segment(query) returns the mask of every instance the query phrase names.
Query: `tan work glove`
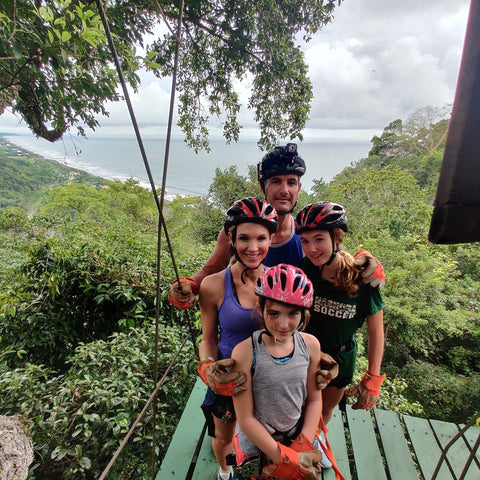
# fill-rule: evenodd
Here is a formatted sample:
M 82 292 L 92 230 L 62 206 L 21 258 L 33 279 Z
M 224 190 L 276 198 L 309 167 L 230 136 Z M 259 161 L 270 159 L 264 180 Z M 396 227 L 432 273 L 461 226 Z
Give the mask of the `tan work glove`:
M 278 445 L 281 451 L 281 458 L 279 464 L 270 464 L 265 466 L 262 470 L 262 479 L 300 480 L 319 480 L 321 476 L 321 470 L 320 461 L 322 457 L 321 452 L 315 449 L 313 450 L 298 452 L 278 442 Z
M 197 282 L 191 278 L 179 277 L 180 283 L 176 280 L 173 282 L 168 294 L 169 302 L 178 309 L 185 310 L 194 306 L 198 303 L 198 299 L 196 296 L 199 291 L 199 286 Z
M 227 396 L 235 396 L 243 393 L 246 389 L 242 386 L 246 380 L 246 375 L 241 372 L 232 372 L 231 369 L 235 363 L 235 362 L 232 358 L 215 361 L 210 358 L 206 358 L 198 363 L 197 368 L 197 372 L 206 385 L 210 387 L 216 394 Z
M 338 376 L 339 371 L 339 367 L 337 362 L 328 354 L 324 352 L 321 352 L 320 366 L 320 370 L 316 374 L 316 383 L 317 389 L 322 390 L 327 386 L 329 382 Z
M 361 277 L 363 283 L 368 284 L 373 288 L 378 287 L 380 290 L 384 287 L 386 280 L 384 269 L 380 262 L 367 251 L 362 249 L 357 252 L 354 257 L 355 259 L 354 265 L 362 269 Z

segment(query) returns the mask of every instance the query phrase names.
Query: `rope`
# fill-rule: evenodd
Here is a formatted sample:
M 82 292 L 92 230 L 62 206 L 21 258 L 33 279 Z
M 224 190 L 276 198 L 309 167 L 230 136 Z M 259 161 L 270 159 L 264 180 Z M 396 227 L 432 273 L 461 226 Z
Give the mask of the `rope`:
M 180 279 L 163 212 L 164 195 L 168 165 L 168 161 L 170 145 L 177 72 L 178 68 L 179 49 L 181 42 L 181 32 L 183 20 L 183 0 L 180 1 L 176 49 L 174 71 L 172 78 L 172 82 L 169 115 L 161 193 L 161 198 L 159 199 L 137 122 L 113 41 L 104 9 L 100 0 L 95 1 L 102 21 L 109 46 L 117 71 L 139 147 L 159 214 L 159 219 L 157 233 L 157 274 L 156 307 L 155 357 L 154 362 L 154 380 L 156 387 L 150 398 L 142 411 L 133 424 L 129 431 L 102 474 L 100 480 L 105 478 L 131 436 L 137 425 L 156 396 L 163 381 L 170 369 L 170 365 L 164 374 L 162 380 L 158 383 L 158 363 L 159 311 L 161 292 L 160 286 L 161 270 L 161 232 L 163 227 L 168 248 L 172 260 L 172 264 L 177 281 L 180 285 Z M 153 419 L 152 472 L 152 478 L 155 478 L 156 422 L 156 406 L 154 403 Z M 187 337 L 191 337 L 195 352 L 197 352 L 193 331 L 193 326 L 187 313 L 187 321 L 189 333 L 171 363 L 173 363 L 186 342 Z M 165 20 L 163 11 L 160 12 Z
M 180 0 L 179 15 L 177 32 L 173 74 L 172 79 L 170 101 L 165 150 L 164 165 L 162 180 L 162 184 L 160 206 L 160 212 L 163 212 L 164 199 L 168 165 L 171 137 L 176 86 L 178 66 L 183 20 L 183 0 Z M 159 282 L 157 282 L 156 309 L 156 323 L 155 346 L 154 369 L 154 381 L 156 385 L 158 379 L 159 323 L 160 287 Z M 151 464 L 152 480 L 154 480 L 155 474 L 156 431 L 157 404 L 153 405 L 153 426 Z M 159 221 L 158 229 L 157 246 L 157 279 L 160 279 L 161 273 L 161 255 L 162 251 L 161 238 L 161 225 Z M 187 313 L 187 322 L 192 339 L 195 352 L 198 355 L 193 335 L 193 330 L 189 316 Z M 161 13 L 165 21 L 163 10 L 160 7 Z M 177 279 L 179 286 L 180 284 L 177 273 Z
M 179 283 L 179 275 L 177 266 L 173 256 L 173 252 L 165 220 L 162 211 L 162 206 L 156 190 L 154 181 L 143 143 L 130 98 L 118 58 L 106 17 L 100 0 L 95 0 L 98 8 L 105 31 L 110 50 L 114 61 L 129 112 L 137 141 L 142 157 L 149 181 L 159 214 L 161 223 L 163 227 L 168 247 L 172 257 L 172 264 L 176 278 Z
M 130 428 L 119 447 L 106 467 L 99 478 L 99 480 L 104 480 L 114 464 L 123 449 L 134 432 L 139 422 L 143 417 L 151 404 L 155 398 L 160 388 L 163 384 L 167 376 L 174 364 L 179 354 L 185 345 L 190 335 L 189 333 L 184 339 L 180 347 L 170 362 L 167 368 L 160 381 L 157 383 L 155 388 L 147 402 L 139 415 Z

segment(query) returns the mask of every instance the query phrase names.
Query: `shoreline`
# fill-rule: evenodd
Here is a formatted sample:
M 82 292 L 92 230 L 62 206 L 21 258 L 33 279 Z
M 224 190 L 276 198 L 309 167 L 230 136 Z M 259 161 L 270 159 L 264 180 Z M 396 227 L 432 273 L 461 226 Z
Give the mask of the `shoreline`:
M 34 151 L 21 143 L 15 142 L 15 137 L 21 138 L 24 135 L 5 133 L 0 132 L 0 144 L 4 144 L 14 152 L 16 151 L 21 152 L 25 155 L 32 156 L 39 160 L 44 161 L 52 162 L 66 170 L 82 172 L 97 179 L 105 181 L 117 181 L 124 183 L 129 180 L 137 181 L 139 186 L 151 192 L 151 187 L 150 182 L 146 182 L 134 176 L 130 176 L 118 174 L 105 175 L 101 173 L 101 169 L 88 167 L 90 166 L 80 161 L 77 162 L 70 156 L 65 153 L 65 158 L 71 159 L 71 163 L 67 163 L 67 161 L 62 159 L 55 155 L 47 156 L 44 152 Z M 184 197 L 200 196 L 189 192 L 185 193 L 169 193 L 168 188 L 165 191 L 165 200 L 169 201 L 174 200 L 177 196 Z M 161 186 L 156 185 L 157 192 Z

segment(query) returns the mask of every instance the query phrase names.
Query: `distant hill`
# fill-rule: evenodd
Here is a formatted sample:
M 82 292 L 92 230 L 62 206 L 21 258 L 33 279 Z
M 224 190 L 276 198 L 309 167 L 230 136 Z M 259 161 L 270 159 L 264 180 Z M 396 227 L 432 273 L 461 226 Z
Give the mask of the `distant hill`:
M 0 209 L 12 206 L 20 207 L 28 210 L 35 205 L 48 190 L 55 186 L 74 182 L 97 186 L 103 185 L 107 181 L 100 177 L 94 176 L 84 171 L 71 168 L 32 153 L 8 142 L 5 138 L 0 136 Z

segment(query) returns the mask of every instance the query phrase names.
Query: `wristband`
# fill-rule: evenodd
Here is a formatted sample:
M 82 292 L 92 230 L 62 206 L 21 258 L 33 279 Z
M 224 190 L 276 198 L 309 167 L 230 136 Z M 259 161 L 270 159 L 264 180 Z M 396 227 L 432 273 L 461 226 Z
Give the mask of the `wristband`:
M 369 395 L 374 396 L 378 396 L 380 392 L 380 387 L 387 375 L 377 375 L 373 374 L 366 370 L 360 382 L 367 388 Z
M 180 283 L 185 282 L 189 282 L 192 286 L 192 292 L 195 296 L 199 293 L 199 289 L 200 287 L 198 283 L 199 282 L 197 282 L 191 278 L 183 277 L 179 277 L 179 280 L 175 280 L 172 284 L 173 287 L 177 286 L 180 280 Z

